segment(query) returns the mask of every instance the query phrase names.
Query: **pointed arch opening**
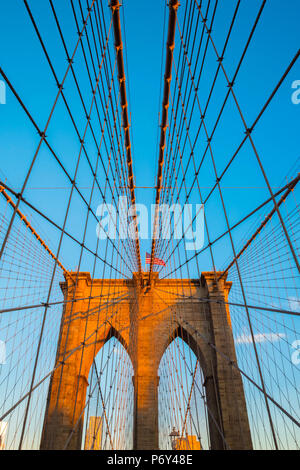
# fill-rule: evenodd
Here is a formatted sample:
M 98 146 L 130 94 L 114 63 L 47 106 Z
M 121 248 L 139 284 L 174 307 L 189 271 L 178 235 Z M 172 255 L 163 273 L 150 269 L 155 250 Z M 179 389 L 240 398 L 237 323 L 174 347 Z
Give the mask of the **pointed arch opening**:
M 191 335 L 182 328 L 178 327 L 170 337 L 159 366 L 159 375 L 160 379 L 158 392 L 159 414 L 159 439 L 160 449 L 167 450 L 205 450 L 211 447 L 205 383 L 205 376 L 203 372 L 204 358 L 199 347 Z
M 130 450 L 133 446 L 133 421 L 134 399 L 133 379 L 134 373 L 132 363 L 128 353 L 127 344 L 119 333 L 112 327 L 108 333 L 105 344 L 99 351 L 92 363 L 89 375 L 87 392 L 86 397 L 86 405 L 83 429 L 82 442 L 82 449 L 87 450 Z

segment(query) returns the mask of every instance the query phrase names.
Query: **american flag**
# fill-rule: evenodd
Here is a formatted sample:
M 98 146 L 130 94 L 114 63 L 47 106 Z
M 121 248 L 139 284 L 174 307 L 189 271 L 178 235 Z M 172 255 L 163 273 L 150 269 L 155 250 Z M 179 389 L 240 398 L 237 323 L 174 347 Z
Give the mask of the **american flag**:
M 158 258 L 154 258 L 153 260 L 153 264 L 155 265 L 162 266 L 166 267 L 166 263 L 162 260 Z M 151 263 L 151 254 L 147 253 L 146 254 L 146 265 L 150 265 Z

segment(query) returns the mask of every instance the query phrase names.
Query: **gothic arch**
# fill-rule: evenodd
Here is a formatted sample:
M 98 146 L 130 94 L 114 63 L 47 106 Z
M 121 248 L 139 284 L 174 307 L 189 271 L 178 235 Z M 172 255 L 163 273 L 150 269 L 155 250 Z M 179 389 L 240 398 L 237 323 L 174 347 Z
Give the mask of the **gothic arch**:
M 211 449 L 224 449 L 224 435 L 230 449 L 251 449 L 252 445 L 242 380 L 239 372 L 231 366 L 224 357 L 236 358 L 229 309 L 226 305 L 231 284 L 226 281 L 226 276 L 216 283 L 216 273 L 202 273 L 202 280 L 180 280 L 170 279 L 160 280 L 154 272 L 151 285 L 145 290 L 138 281 L 138 275 L 134 275 L 132 280 L 91 280 L 89 273 L 75 273 L 77 284 L 69 282 L 70 274 L 63 288 L 67 302 L 63 317 L 56 363 L 64 364 L 56 369 L 51 378 L 41 449 L 63 449 L 72 431 L 68 449 L 81 449 L 82 421 L 90 368 L 95 356 L 109 339 L 114 336 L 123 344 L 128 353 L 134 368 L 134 450 L 158 450 L 158 371 L 160 360 L 171 341 L 179 336 L 189 345 L 199 359 L 204 375 L 209 422 Z M 174 309 L 177 310 L 177 325 L 172 324 Z M 83 368 L 79 368 L 80 362 L 83 345 Z M 66 359 L 65 351 L 75 351 Z M 75 401 L 73 392 L 79 390 Z M 102 318 L 99 326 L 99 310 Z M 74 431 L 74 422 L 79 424 Z M 93 297 L 94 301 L 83 300 Z M 72 304 L 74 298 L 79 300 Z M 209 298 L 208 303 L 202 301 Z
M 120 334 L 112 326 L 106 336 L 106 341 L 95 356 L 88 376 L 89 386 L 86 393 L 86 409 L 84 420 L 82 446 L 83 450 L 112 450 L 116 448 L 116 443 L 119 442 L 123 445 L 122 450 L 132 450 L 133 428 L 133 388 L 132 377 L 134 373 L 132 361 L 128 352 L 128 346 Z M 114 370 L 114 374 L 100 375 L 101 371 L 103 372 L 103 368 L 110 370 Z M 110 425 L 117 423 L 123 423 L 118 429 L 118 434 L 114 431 L 117 429 Z M 116 410 L 117 418 L 111 422 L 112 410 Z M 120 391 L 120 384 L 122 390 L 126 389 L 126 394 Z M 115 370 L 117 363 L 119 368 L 118 372 Z M 129 437 L 128 430 L 132 433 Z M 99 380 L 99 386 L 96 384 Z
M 208 367 L 207 362 L 205 358 L 205 354 L 203 352 L 203 346 L 205 345 L 190 332 L 185 328 L 178 323 L 178 326 L 174 329 L 172 334 L 170 334 L 165 344 L 159 361 L 159 366 L 165 353 L 168 348 L 176 338 L 179 338 L 186 343 L 187 346 L 192 350 L 196 357 L 199 361 L 201 369 L 205 375 L 208 371 Z
M 179 337 L 192 351 L 196 357 L 202 370 L 204 378 L 204 385 L 206 397 L 206 403 L 209 426 L 210 440 L 212 449 L 223 449 L 226 447 L 222 437 L 223 432 L 220 400 L 217 383 L 216 384 L 215 354 L 208 345 L 201 338 L 178 323 L 178 326 L 173 329 L 164 345 L 160 359 L 158 369 L 165 353 L 170 345 Z M 203 333 L 202 329 L 205 326 L 196 324 L 195 326 L 201 334 Z
M 159 405 L 159 442 L 161 450 L 169 450 L 171 444 L 170 431 L 176 429 L 179 437 L 185 440 L 186 436 L 190 436 L 188 442 L 191 446 L 188 450 L 197 450 L 196 443 L 200 442 L 202 450 L 209 449 L 209 440 L 208 435 L 204 432 L 209 430 L 205 424 L 207 417 L 207 410 L 205 410 L 206 399 L 205 392 L 202 395 L 203 373 L 201 362 L 199 348 L 195 341 L 185 329 L 181 330 L 179 327 L 174 330 L 174 334 L 170 335 L 170 340 L 161 360 L 159 367 L 159 374 L 160 378 L 158 391 Z M 186 383 L 185 391 L 181 386 Z M 193 406 L 197 402 L 197 407 Z

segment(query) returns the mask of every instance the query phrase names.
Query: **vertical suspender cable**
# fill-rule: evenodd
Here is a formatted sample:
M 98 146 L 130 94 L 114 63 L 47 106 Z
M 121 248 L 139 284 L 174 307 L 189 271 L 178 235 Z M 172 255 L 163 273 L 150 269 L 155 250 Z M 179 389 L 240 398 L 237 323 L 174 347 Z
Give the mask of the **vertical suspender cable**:
M 169 124 L 168 122 L 169 106 L 170 92 L 171 88 L 173 55 L 175 47 L 175 38 L 176 26 L 177 12 L 180 4 L 178 0 L 170 0 L 169 5 L 169 22 L 168 31 L 167 50 L 164 83 L 164 90 L 162 111 L 161 134 L 160 139 L 159 158 L 156 193 L 156 197 L 155 201 L 156 207 L 155 214 L 153 235 L 151 256 L 149 280 L 150 283 L 153 269 L 153 264 L 155 256 L 155 252 L 157 235 L 157 230 L 159 214 L 159 208 L 162 184 L 162 179 L 165 155 L 166 141 L 166 135 Z
M 136 202 L 135 193 L 135 188 L 132 157 L 130 133 L 130 126 L 128 114 L 128 104 L 126 86 L 126 81 L 123 51 L 122 32 L 121 34 L 120 4 L 119 0 L 112 0 L 110 4 L 112 12 L 115 42 L 115 47 L 117 59 L 121 101 L 123 125 L 128 169 L 129 187 L 131 195 L 131 203 L 133 207 L 133 217 L 135 225 L 136 251 L 139 272 L 141 275 L 141 261 L 139 237 L 136 209 L 135 206 Z

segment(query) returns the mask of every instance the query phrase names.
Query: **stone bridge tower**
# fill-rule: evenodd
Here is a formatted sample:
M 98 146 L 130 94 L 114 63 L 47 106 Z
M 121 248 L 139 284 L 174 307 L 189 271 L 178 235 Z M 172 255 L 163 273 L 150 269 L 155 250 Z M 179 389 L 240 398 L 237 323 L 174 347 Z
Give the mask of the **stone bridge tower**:
M 202 273 L 202 280 L 161 280 L 153 273 L 151 287 L 146 284 L 147 275 L 143 274 L 142 285 L 139 277 L 135 274 L 132 280 L 91 280 L 90 273 L 80 273 L 75 287 L 76 272 L 70 275 L 62 286 L 66 302 L 63 315 L 57 355 L 57 367 L 51 379 L 41 445 L 41 449 L 64 449 L 68 440 L 68 449 L 81 449 L 83 424 L 89 373 L 94 359 L 106 342 L 114 336 L 122 343 L 131 358 L 134 370 L 134 448 L 138 450 L 155 450 L 159 448 L 158 435 L 158 388 L 159 384 L 158 369 L 165 350 L 176 337 L 181 337 L 191 348 L 198 359 L 204 375 L 211 447 L 216 450 L 226 449 L 252 449 L 252 444 L 242 380 L 239 372 L 228 363 L 223 354 L 235 361 L 236 357 L 229 310 L 226 304 L 231 285 L 224 277 L 217 283 L 215 273 Z

